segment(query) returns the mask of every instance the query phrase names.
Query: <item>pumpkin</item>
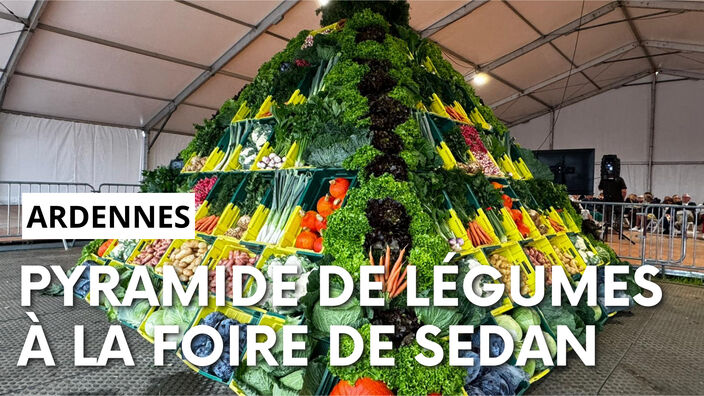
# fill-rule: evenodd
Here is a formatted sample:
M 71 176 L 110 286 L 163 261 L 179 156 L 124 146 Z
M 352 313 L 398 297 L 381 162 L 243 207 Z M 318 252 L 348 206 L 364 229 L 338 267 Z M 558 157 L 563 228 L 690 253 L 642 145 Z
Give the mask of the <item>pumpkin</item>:
M 367 395 L 384 396 L 393 396 L 394 394 L 383 382 L 374 380 L 367 377 L 357 379 L 354 386 L 343 380 L 339 381 L 337 385 L 331 391 L 330 396 L 363 396 Z
M 502 197 L 503 203 L 505 208 L 510 209 L 513 207 L 513 201 L 511 197 L 506 194 L 503 194 Z
M 316 207 L 317 210 L 320 215 L 325 218 L 331 214 L 335 209 L 333 201 L 329 195 L 325 195 L 318 200 Z
M 305 213 L 302 218 L 301 223 L 301 227 L 310 230 L 315 230 L 316 228 L 316 219 L 318 215 L 317 212 L 311 210 L 306 212 Z
M 316 234 L 310 231 L 305 230 L 300 233 L 296 239 L 295 246 L 296 248 L 309 250 L 313 249 L 314 244 L 317 238 L 318 238 Z
M 337 178 L 330 181 L 329 194 L 334 197 L 340 199 L 344 198 L 349 188 L 350 183 L 348 179 L 342 178 Z
M 327 220 L 322 216 L 318 214 L 316 214 L 315 222 L 313 230 L 317 231 L 318 233 L 322 233 L 322 230 L 327 228 Z
M 313 251 L 317 253 L 321 252 L 323 249 L 323 237 L 318 237 L 315 241 L 313 247 Z

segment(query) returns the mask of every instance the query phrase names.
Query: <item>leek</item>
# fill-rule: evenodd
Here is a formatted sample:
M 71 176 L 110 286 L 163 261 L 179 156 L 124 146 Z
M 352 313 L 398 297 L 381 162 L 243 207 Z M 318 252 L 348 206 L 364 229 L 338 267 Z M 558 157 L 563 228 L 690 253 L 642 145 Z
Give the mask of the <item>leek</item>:
M 295 171 L 291 170 L 275 172 L 272 190 L 272 203 L 270 212 L 264 224 L 259 232 L 256 240 L 260 242 L 273 244 L 277 244 L 283 234 L 285 225 L 303 194 L 311 178 L 309 173 L 297 175 Z
M 244 131 L 248 130 L 250 126 L 250 121 L 248 120 L 244 122 L 244 128 L 243 123 L 239 122 L 234 125 L 231 124 L 229 128 L 229 137 L 227 149 L 225 154 L 222 160 L 215 166 L 214 170 L 224 170 L 235 148 L 239 143 L 242 137 Z

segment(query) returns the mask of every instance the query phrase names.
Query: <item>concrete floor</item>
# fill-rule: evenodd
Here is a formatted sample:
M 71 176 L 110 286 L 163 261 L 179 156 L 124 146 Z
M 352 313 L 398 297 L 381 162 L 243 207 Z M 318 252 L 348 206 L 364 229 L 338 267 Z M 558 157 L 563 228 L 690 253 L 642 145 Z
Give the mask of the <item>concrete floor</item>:
M 0 266 L 4 271 L 0 283 L 0 359 L 3 369 L 0 375 L 0 393 L 21 394 L 233 394 L 227 387 L 198 375 L 183 364 L 172 354 L 167 356 L 167 366 L 153 367 L 153 347 L 134 331 L 124 328 L 135 363 L 134 367 L 113 364 L 98 368 L 73 367 L 73 325 L 82 324 L 86 329 L 87 356 L 97 356 L 109 325 L 103 312 L 79 300 L 74 307 L 63 307 L 61 298 L 37 295 L 30 309 L 20 307 L 20 266 L 32 264 L 71 266 L 79 255 L 79 248 L 70 250 L 37 250 L 0 253 Z M 663 283 L 664 300 L 657 308 L 635 308 L 632 315 L 621 314 L 610 320 L 605 329 L 597 338 L 597 366 L 586 367 L 574 356 L 570 357 L 568 367 L 558 368 L 528 390 L 528 394 L 704 394 L 704 375 L 700 374 L 704 363 L 704 288 Z M 54 368 L 33 362 L 27 367 L 17 367 L 17 361 L 31 322 L 25 312 L 29 310 L 37 314 L 49 341 L 56 363 Z

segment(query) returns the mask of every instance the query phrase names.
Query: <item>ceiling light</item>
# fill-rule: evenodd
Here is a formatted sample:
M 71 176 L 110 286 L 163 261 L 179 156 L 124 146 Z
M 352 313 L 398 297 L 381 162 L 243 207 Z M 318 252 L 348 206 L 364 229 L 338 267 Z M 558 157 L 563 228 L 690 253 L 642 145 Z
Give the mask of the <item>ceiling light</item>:
M 326 6 L 329 2 L 329 0 L 318 0 L 319 5 L 322 7 Z
M 476 86 L 481 86 L 487 83 L 489 78 L 487 74 L 485 73 L 477 73 L 472 80 Z

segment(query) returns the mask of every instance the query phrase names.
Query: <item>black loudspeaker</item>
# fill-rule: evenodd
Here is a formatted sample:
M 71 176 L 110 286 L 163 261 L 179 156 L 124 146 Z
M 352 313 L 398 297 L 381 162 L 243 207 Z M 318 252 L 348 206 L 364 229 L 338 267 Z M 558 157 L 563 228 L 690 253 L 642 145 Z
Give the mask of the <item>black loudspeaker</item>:
M 614 179 L 620 177 L 620 160 L 616 155 L 612 154 L 602 156 L 601 165 L 601 179 Z

